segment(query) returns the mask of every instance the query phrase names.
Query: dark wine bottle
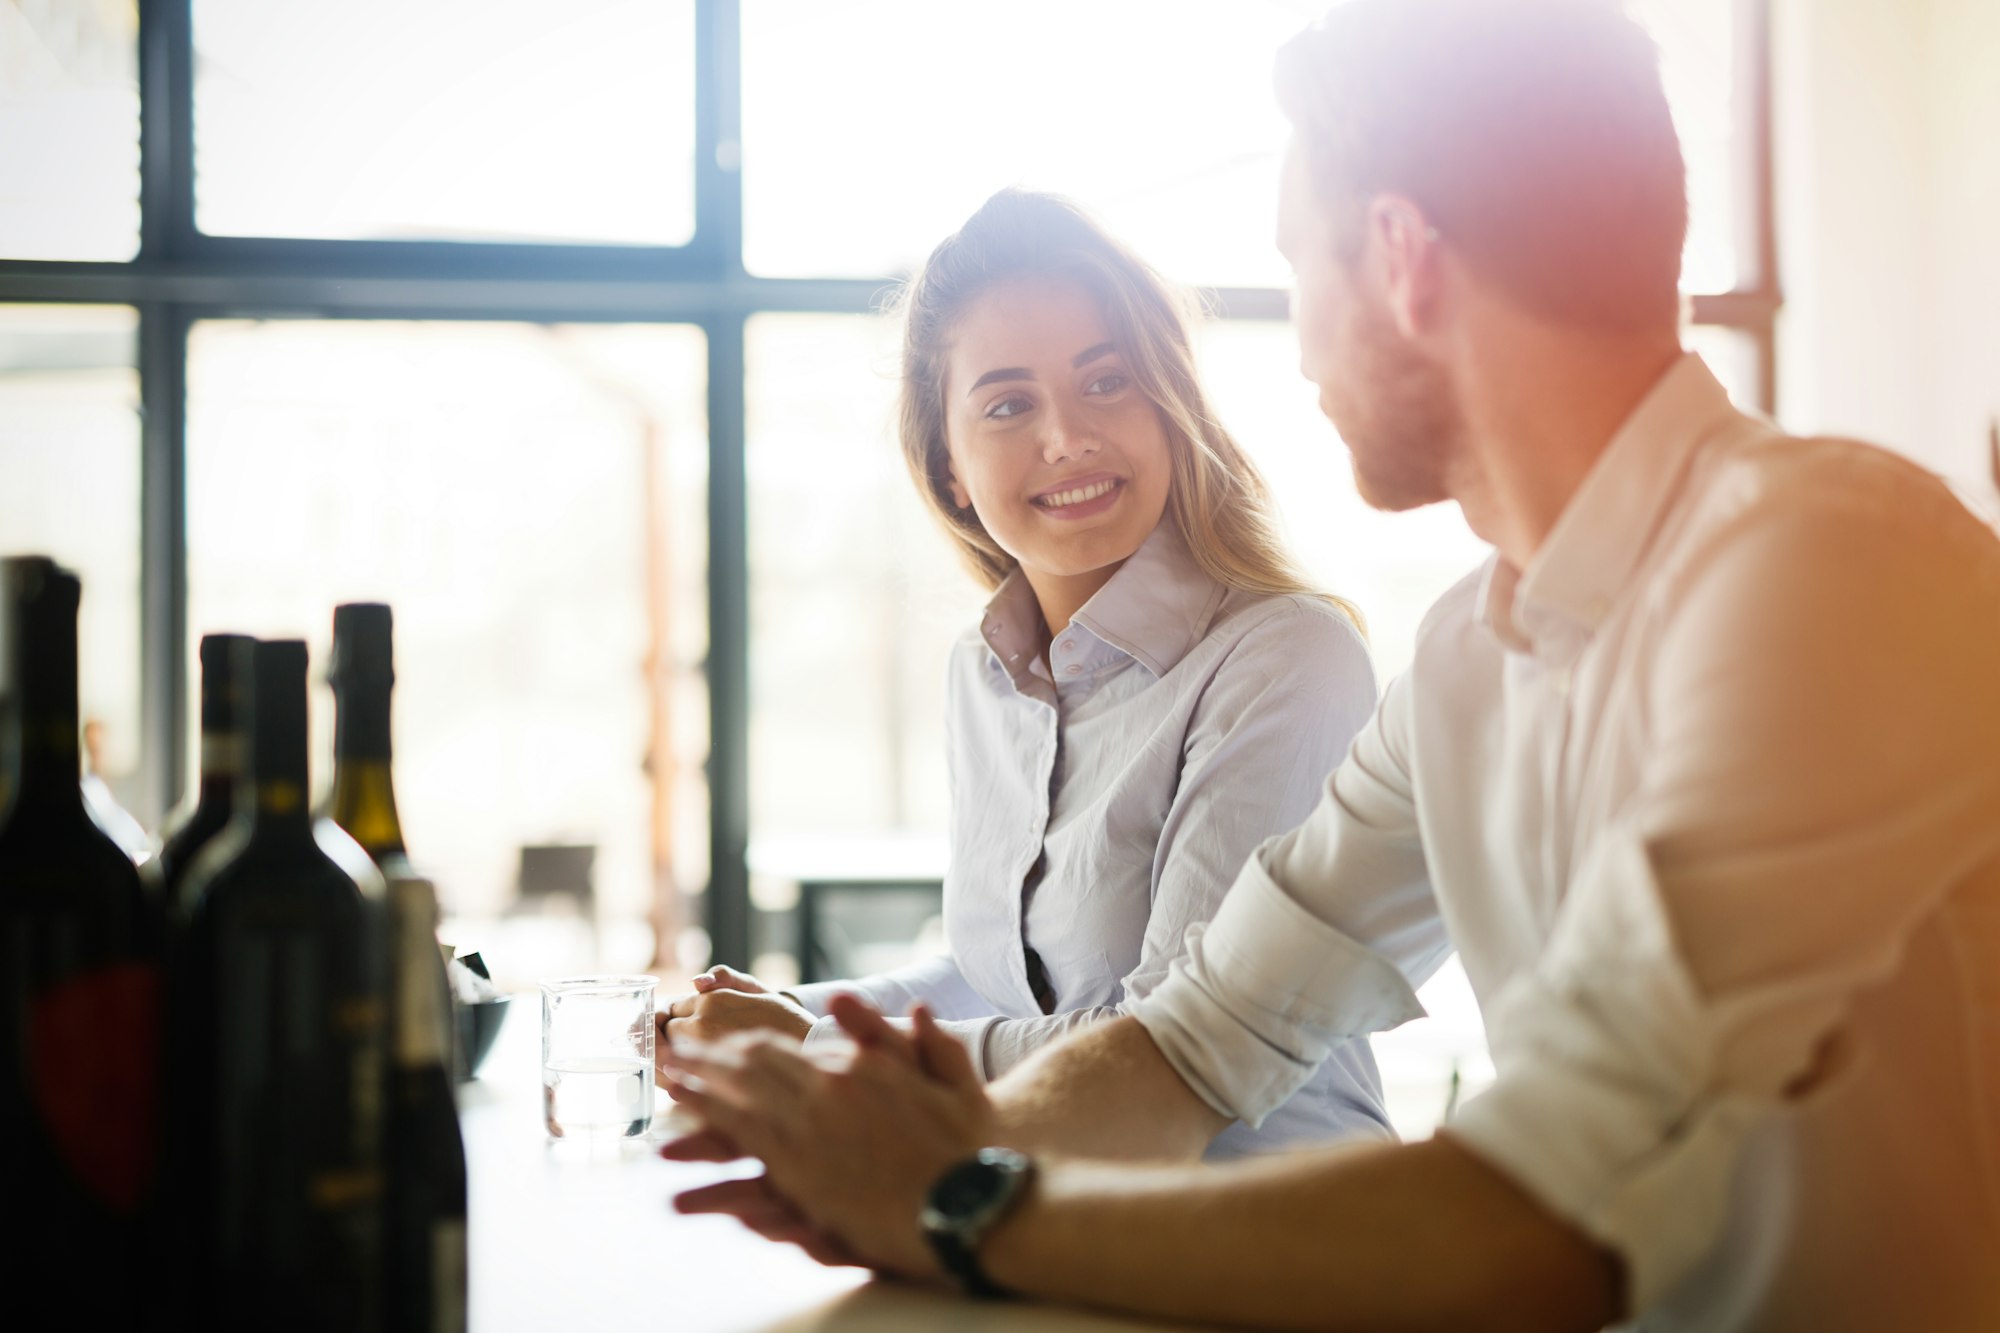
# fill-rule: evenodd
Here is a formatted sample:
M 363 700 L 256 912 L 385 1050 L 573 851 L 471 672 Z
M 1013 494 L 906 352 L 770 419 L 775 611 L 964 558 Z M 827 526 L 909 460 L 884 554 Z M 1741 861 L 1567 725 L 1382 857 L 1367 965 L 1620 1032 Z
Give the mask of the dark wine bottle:
M 6 805 L 0 815 L 0 1176 L 16 1224 L 6 1246 L 8 1320 L 20 1327 L 117 1327 L 130 1321 L 141 1297 L 138 1275 L 126 1260 L 137 1242 L 137 1218 L 151 1186 L 154 1166 L 159 985 L 157 927 L 134 864 L 88 815 L 80 783 L 77 669 L 78 579 L 43 557 L 0 560 L 0 738 Z
M 438 989 L 437 902 L 431 883 L 413 876 L 390 880 L 389 893 L 394 979 L 391 997 L 392 1060 L 385 1132 L 387 1151 L 387 1326 L 398 1333 L 464 1333 L 466 1326 L 466 1165 L 451 1075 L 445 998 Z
M 177 959 L 184 1007 L 175 1020 L 193 1051 L 190 1080 L 176 1107 L 176 1177 L 194 1193 L 185 1212 L 202 1233 L 189 1323 L 237 1327 L 281 1321 L 296 1327 L 347 1333 L 381 1327 L 382 1213 L 381 1142 L 386 970 L 379 876 L 364 865 L 359 880 L 318 841 L 307 803 L 306 648 L 300 641 L 272 641 L 238 646 L 236 675 L 246 683 L 251 742 L 245 814 L 197 855 L 186 890 L 194 911 Z
M 335 608 L 332 662 L 328 678 L 336 700 L 334 779 L 325 814 L 350 836 L 386 874 L 392 868 L 384 863 L 408 859 L 399 817 L 391 772 L 390 700 L 394 680 L 391 607 L 378 603 L 350 603 Z
M 195 799 L 170 821 L 152 866 L 169 920 L 184 919 L 189 907 L 184 895 L 188 872 L 197 853 L 223 831 L 237 811 L 239 783 L 245 771 L 247 738 L 241 683 L 235 675 L 234 655 L 238 645 L 252 642 L 242 635 L 212 634 L 202 636 L 199 654 L 202 675 L 200 717 L 200 780 Z

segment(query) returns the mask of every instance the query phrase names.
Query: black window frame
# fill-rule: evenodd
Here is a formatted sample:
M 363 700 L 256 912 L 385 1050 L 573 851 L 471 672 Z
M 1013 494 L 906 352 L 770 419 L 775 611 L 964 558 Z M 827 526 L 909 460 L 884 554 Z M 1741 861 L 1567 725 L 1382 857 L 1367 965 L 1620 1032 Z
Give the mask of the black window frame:
M 748 966 L 752 934 L 749 888 L 749 577 L 744 329 L 751 316 L 773 312 L 868 314 L 895 280 L 759 278 L 743 270 L 740 152 L 740 0 L 695 0 L 695 232 L 687 245 L 669 247 L 286 239 L 206 235 L 194 223 L 192 0 L 139 0 L 141 234 L 138 254 L 128 262 L 0 260 L 0 304 L 113 304 L 137 308 L 141 403 L 141 814 L 153 822 L 180 797 L 189 751 L 185 465 L 186 351 L 191 326 L 211 317 L 695 324 L 707 339 L 709 692 L 710 882 L 702 898 L 715 961 Z M 1773 189 L 1770 0 L 1736 0 L 1739 283 L 1733 292 L 1692 296 L 1693 322 L 1737 330 L 1755 347 L 1757 405 L 1769 414 L 1777 408 L 1775 325 L 1780 308 Z M 1288 293 L 1270 288 L 1222 288 L 1203 293 L 1218 318 L 1287 319 Z

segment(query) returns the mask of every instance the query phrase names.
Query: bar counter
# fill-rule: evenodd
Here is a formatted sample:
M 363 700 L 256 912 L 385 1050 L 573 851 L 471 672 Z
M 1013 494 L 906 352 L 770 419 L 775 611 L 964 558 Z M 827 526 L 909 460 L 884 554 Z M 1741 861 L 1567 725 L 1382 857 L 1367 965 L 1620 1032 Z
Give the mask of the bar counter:
M 543 1128 L 539 1068 L 539 997 L 519 994 L 478 1079 L 459 1087 L 468 1170 L 470 1333 L 922 1333 L 943 1329 L 1001 1333 L 1091 1333 L 1191 1327 L 1137 1322 L 1048 1306 L 982 1303 L 872 1280 L 859 1269 L 824 1269 L 790 1247 L 768 1243 L 726 1218 L 680 1216 L 670 1202 L 678 1191 L 752 1169 L 666 1162 L 657 1157 L 672 1104 L 660 1092 L 653 1130 L 645 1139 L 597 1145 L 549 1140 Z

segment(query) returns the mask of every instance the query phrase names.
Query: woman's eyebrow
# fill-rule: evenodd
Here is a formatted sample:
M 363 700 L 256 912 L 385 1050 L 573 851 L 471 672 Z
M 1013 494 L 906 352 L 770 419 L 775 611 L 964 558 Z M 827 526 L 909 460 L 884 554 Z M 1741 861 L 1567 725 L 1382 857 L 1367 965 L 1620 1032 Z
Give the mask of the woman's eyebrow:
M 998 369 L 987 372 L 976 380 L 968 390 L 968 395 L 991 383 L 1015 380 L 1025 380 L 1032 381 L 1035 377 L 1030 369 L 1015 367 Z
M 991 383 L 1009 381 L 1032 381 L 1036 378 L 1030 369 L 1018 367 L 991 370 L 979 377 L 968 389 L 968 395 Z M 1072 369 L 1080 369 L 1091 362 L 1118 351 L 1115 342 L 1107 341 L 1095 345 L 1080 353 L 1072 359 Z

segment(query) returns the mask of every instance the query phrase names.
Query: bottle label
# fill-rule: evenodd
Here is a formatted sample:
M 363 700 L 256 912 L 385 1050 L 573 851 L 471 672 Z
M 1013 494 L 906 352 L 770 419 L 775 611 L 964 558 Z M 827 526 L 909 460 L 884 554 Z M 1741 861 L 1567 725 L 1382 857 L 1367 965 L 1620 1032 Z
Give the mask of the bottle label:
M 206 733 L 202 736 L 200 748 L 200 772 L 205 775 L 232 777 L 242 774 L 247 768 L 247 750 L 244 736 L 225 733 L 218 734 Z
M 155 966 L 123 963 L 91 970 L 54 985 L 36 997 L 30 1022 L 30 1068 L 36 1106 L 44 1127 L 66 1165 L 95 1197 L 118 1212 L 132 1213 L 143 1200 L 153 1175 L 156 1148 L 155 1127 L 158 1100 L 160 977 Z
M 430 1333 L 466 1333 L 468 1272 L 467 1255 L 467 1227 L 464 1218 L 438 1220 L 432 1231 L 431 1275 L 432 1321 Z

